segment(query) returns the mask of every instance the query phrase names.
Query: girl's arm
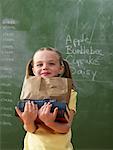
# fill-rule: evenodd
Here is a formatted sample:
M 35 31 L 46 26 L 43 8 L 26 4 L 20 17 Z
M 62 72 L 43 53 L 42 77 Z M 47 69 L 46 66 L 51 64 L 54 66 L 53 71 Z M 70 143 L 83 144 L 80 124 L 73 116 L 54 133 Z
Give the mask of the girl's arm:
M 71 127 L 72 122 L 74 114 L 74 112 L 72 109 L 70 112 L 70 117 L 68 123 L 64 123 L 52 122 L 47 122 L 49 121 L 45 122 L 46 126 L 47 126 L 52 129 L 56 132 L 61 133 L 67 133 Z
M 58 110 L 58 108 L 55 108 L 53 113 L 50 112 L 50 110 L 52 106 L 50 103 L 46 103 L 48 104 L 44 104 L 41 108 L 38 113 L 40 120 L 42 120 L 46 126 L 47 126 L 55 131 L 55 132 L 60 133 L 67 133 L 71 127 L 72 122 L 75 112 L 72 110 L 71 109 L 69 115 L 69 119 L 68 123 L 61 123 L 55 122 L 55 120 Z
M 24 129 L 29 132 L 35 132 L 37 128 L 35 124 L 35 121 L 37 117 L 38 110 L 37 105 L 35 105 L 32 101 L 31 104 L 28 100 L 28 102 L 26 102 L 24 110 L 24 112 L 21 112 L 17 107 L 15 108 L 17 113 L 22 120 L 24 124 Z

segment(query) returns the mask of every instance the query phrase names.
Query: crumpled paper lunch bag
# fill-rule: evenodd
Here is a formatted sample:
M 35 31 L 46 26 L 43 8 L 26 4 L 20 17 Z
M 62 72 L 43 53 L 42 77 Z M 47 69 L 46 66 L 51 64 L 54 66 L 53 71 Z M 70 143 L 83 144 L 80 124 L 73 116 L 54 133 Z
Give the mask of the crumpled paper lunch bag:
M 70 96 L 72 86 L 72 82 L 71 79 L 67 78 L 57 77 L 45 78 L 34 76 L 29 76 L 27 79 L 25 76 L 25 78 L 22 89 L 20 97 L 21 100 L 26 99 L 36 100 L 45 99 L 55 99 L 59 101 L 64 102 L 64 101 L 68 103 Z

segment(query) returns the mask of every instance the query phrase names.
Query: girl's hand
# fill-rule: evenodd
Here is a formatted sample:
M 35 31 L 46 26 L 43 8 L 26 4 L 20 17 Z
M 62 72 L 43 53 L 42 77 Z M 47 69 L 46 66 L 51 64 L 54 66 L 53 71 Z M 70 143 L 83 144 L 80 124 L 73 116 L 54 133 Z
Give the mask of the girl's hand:
M 36 120 L 38 112 L 37 104 L 36 106 L 33 102 L 27 101 L 29 102 L 26 102 L 24 110 L 24 112 L 21 112 L 17 107 L 15 108 L 17 113 L 22 120 L 23 120 L 24 124 L 28 124 L 32 123 Z
M 54 122 L 56 118 L 58 110 L 58 108 L 55 108 L 53 113 L 51 112 L 50 112 L 52 105 L 52 103 L 51 105 L 49 101 L 48 103 L 44 103 L 44 104 L 38 111 L 38 115 L 39 119 L 45 123 L 45 124 L 49 122 L 50 123 Z

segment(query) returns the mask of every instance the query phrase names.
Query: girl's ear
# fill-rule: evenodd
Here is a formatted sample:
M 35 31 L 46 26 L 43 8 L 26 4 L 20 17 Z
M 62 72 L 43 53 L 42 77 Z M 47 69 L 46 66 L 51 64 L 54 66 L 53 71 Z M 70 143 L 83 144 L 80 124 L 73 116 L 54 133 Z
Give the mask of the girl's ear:
M 32 71 L 34 75 L 36 75 L 34 67 L 32 67 Z
M 64 73 L 64 66 L 61 66 L 60 73 L 59 71 L 59 76 L 62 77 Z
M 30 77 L 28 76 L 33 76 L 32 65 L 32 59 L 30 59 L 27 64 L 26 67 L 26 78 Z

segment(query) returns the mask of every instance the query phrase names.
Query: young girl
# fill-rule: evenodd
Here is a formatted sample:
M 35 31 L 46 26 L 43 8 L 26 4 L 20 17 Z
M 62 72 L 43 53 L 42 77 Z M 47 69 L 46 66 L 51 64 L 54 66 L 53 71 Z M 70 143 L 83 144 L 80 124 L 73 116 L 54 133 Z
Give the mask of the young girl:
M 52 107 L 50 103 L 45 103 L 38 111 L 38 106 L 33 103 L 27 102 L 24 109 L 24 112 L 21 112 L 16 106 L 16 110 L 19 116 L 23 121 L 24 125 L 24 128 L 27 132 L 24 141 L 24 150 L 73 150 L 73 147 L 71 143 L 71 126 L 74 115 L 76 112 L 76 96 L 77 94 L 73 85 L 69 102 L 69 107 L 70 111 L 69 115 L 69 119 L 68 123 L 63 123 L 55 122 L 55 120 L 57 113 L 58 110 L 59 109 L 55 108 L 53 113 L 50 112 L 51 107 Z M 72 78 L 68 63 L 63 59 L 61 53 L 55 49 L 53 48 L 42 48 L 35 52 L 35 53 L 32 59 L 32 61 L 28 69 L 29 76 L 30 75 L 40 76 L 44 78 L 49 77 L 56 77 L 60 76 L 61 77 Z M 35 121 L 37 117 L 38 114 L 39 119 L 44 123 L 47 128 L 45 128 L 39 124 L 37 128 Z M 52 130 L 53 132 L 50 131 Z

